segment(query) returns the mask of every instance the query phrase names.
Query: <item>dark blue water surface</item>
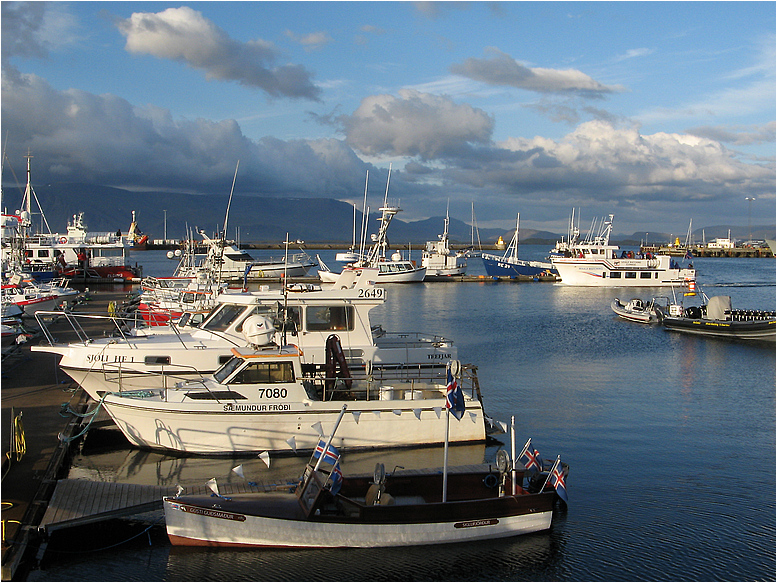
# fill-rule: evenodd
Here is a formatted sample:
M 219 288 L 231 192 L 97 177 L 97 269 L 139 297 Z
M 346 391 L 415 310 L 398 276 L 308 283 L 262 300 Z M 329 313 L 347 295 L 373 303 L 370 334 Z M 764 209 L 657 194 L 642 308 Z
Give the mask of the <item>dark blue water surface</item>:
M 391 581 L 468 580 L 661 581 L 775 580 L 775 346 L 680 335 L 657 327 L 619 321 L 610 310 L 611 299 L 667 295 L 667 289 L 584 289 L 544 283 L 431 283 L 389 286 L 387 304 L 372 311 L 373 322 L 393 331 L 435 332 L 455 339 L 462 362 L 477 364 L 487 414 L 507 422 L 514 414 L 520 443 L 530 436 L 544 458 L 560 457 L 570 465 L 568 509 L 558 511 L 548 532 L 505 540 L 452 546 L 377 550 L 265 551 L 213 551 L 170 548 L 161 526 L 113 549 L 92 551 L 146 529 L 146 524 L 89 528 L 54 540 L 43 568 L 31 574 L 30 580 L 166 581 L 189 580 L 326 580 Z M 119 439 L 113 447 L 90 446 L 76 459 L 71 477 L 153 484 L 202 483 L 216 475 L 221 483 L 240 479 L 230 469 L 243 461 L 248 479 L 272 480 L 295 475 L 305 460 L 290 458 L 274 460 L 271 470 L 255 459 L 231 460 L 180 458 L 128 449 Z M 735 308 L 775 309 L 775 262 L 767 259 L 695 259 L 701 285 L 708 295 L 730 295 Z M 343 472 L 371 471 L 376 461 L 415 467 L 442 465 L 439 448 L 416 451 L 345 454 Z M 471 446 L 452 449 L 452 463 L 493 460 L 495 447 Z M 169 275 L 173 265 L 155 251 L 136 256 L 150 275 Z M 540 260 L 548 249 L 522 246 L 521 255 Z M 484 274 L 480 260 L 470 260 L 470 274 Z M 105 536 L 107 527 L 116 530 L 113 538 Z

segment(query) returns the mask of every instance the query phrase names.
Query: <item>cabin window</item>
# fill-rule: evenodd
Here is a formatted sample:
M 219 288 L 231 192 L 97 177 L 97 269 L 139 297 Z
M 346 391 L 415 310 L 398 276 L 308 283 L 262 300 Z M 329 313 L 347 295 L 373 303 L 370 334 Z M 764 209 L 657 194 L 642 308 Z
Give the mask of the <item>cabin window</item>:
M 320 307 L 308 307 L 306 311 L 306 329 L 309 331 L 350 331 L 354 330 L 354 315 L 352 306 L 322 306 Z
M 636 272 L 625 272 L 625 278 L 630 279 L 636 279 L 637 275 Z
M 245 310 L 245 306 L 237 305 L 223 304 L 217 311 L 213 313 L 203 326 L 203 329 L 215 331 L 225 331 L 238 317 Z
M 40 258 L 48 258 L 49 256 L 49 250 L 40 249 L 42 250 L 38 250 L 38 252 L 37 256 Z
M 244 359 L 237 357 L 232 357 L 220 368 L 214 373 L 214 379 L 219 383 L 223 383 L 244 361 Z
M 614 271 L 610 273 L 610 278 L 617 279 L 621 278 L 621 272 Z
M 239 372 L 230 380 L 230 384 L 262 384 L 289 383 L 294 381 L 293 365 L 291 361 L 284 362 L 253 362 Z
M 640 273 L 640 278 L 643 279 L 648 279 L 652 278 L 652 274 L 649 272 L 644 272 Z
M 218 359 L 219 365 L 222 365 L 227 362 L 232 358 L 232 355 L 220 355 Z
M 149 365 L 167 365 L 171 364 L 171 356 L 146 356 L 144 360 L 144 364 Z
M 183 293 L 181 299 L 182 303 L 186 303 L 190 304 L 195 303 L 195 297 L 196 297 L 194 293 Z
M 237 332 L 242 332 L 244 322 L 249 316 L 254 315 L 258 315 L 266 317 L 274 321 L 275 314 L 270 307 L 263 305 L 257 305 L 248 313 L 236 327 L 235 330 Z

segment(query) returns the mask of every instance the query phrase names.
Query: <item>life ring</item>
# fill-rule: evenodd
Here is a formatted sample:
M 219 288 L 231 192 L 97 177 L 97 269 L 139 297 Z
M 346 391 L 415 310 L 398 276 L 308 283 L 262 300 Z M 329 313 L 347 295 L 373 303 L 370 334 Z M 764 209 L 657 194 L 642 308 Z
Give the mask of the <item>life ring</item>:
M 461 364 L 459 360 L 452 360 L 449 364 L 449 369 L 453 377 L 457 377 L 459 374 L 461 368 Z
M 63 237 L 65 236 L 61 237 L 60 236 L 59 243 L 62 244 L 66 244 L 67 242 L 67 237 Z
M 494 474 L 487 474 L 483 479 L 484 486 L 490 489 L 495 488 L 498 484 L 498 477 Z

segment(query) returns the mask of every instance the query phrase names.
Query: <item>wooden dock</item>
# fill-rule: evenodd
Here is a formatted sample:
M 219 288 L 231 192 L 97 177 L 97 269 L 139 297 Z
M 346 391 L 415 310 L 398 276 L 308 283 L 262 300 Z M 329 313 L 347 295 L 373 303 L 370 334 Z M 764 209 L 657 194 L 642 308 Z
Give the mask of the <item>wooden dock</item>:
M 176 494 L 177 486 L 158 486 L 71 479 L 62 479 L 57 481 L 55 489 L 39 527 L 45 534 L 66 528 L 89 524 L 120 517 L 129 516 L 162 509 L 162 497 Z M 237 493 L 258 492 L 265 490 L 290 487 L 286 484 L 262 486 L 253 486 L 246 484 L 219 484 L 219 493 L 226 496 Z M 210 490 L 205 485 L 196 487 L 188 486 L 185 490 L 187 494 L 211 494 Z

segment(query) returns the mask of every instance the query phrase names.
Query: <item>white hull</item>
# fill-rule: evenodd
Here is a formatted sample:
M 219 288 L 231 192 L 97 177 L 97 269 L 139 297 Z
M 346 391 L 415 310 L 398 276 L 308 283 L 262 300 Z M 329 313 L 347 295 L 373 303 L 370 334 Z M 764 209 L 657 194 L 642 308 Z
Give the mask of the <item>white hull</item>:
M 377 265 L 379 271 L 376 277 L 375 282 L 379 284 L 390 283 L 400 283 L 421 282 L 425 277 L 428 270 L 424 267 L 419 268 L 410 262 L 406 261 L 398 262 L 382 262 Z M 340 276 L 340 273 L 319 269 L 318 276 L 323 283 L 335 283 Z
M 275 452 L 292 453 L 296 450 L 313 450 L 320 437 L 316 423 L 320 423 L 325 433 L 332 430 L 344 401 L 330 401 L 245 403 L 230 401 L 191 404 L 147 402 L 143 399 L 109 395 L 104 398 L 103 405 L 129 441 L 137 447 L 168 450 L 191 454 L 230 454 L 236 452 Z M 443 443 L 445 434 L 445 398 L 435 399 L 403 400 L 348 401 L 348 410 L 340 425 L 334 444 L 341 449 L 412 446 Z M 485 441 L 485 424 L 482 408 L 478 401 L 466 400 L 467 408 L 460 421 L 452 419 L 450 423 L 450 443 Z M 294 437 L 294 447 L 287 441 Z
M 205 510 L 188 506 L 171 499 L 164 499 L 167 533 L 175 544 L 218 546 L 299 547 L 311 548 L 354 547 L 366 548 L 450 543 L 509 537 L 549 529 L 553 512 L 549 511 L 494 519 L 427 523 L 367 524 L 356 522 L 335 523 L 300 520 L 287 520 Z M 202 541 L 202 533 L 207 533 L 207 541 Z
M 562 285 L 604 287 L 658 287 L 681 286 L 695 280 L 696 274 L 694 269 L 668 267 L 670 257 L 663 256 L 652 259 L 626 259 L 552 258 L 553 267 L 558 271 Z

